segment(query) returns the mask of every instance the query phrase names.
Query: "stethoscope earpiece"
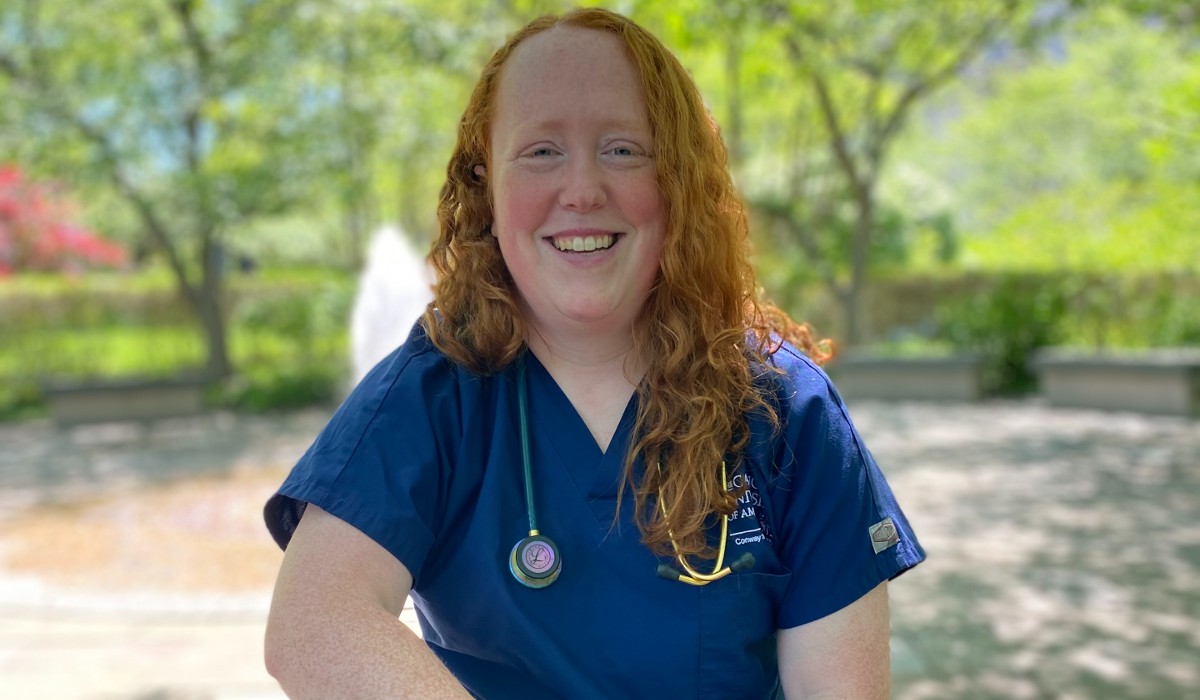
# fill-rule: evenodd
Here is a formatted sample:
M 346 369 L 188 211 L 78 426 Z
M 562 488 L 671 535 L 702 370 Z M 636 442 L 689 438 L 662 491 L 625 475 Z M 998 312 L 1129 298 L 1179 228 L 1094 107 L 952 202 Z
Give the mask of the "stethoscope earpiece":
M 666 564 L 659 563 L 657 567 L 656 572 L 659 577 L 672 581 L 679 581 L 684 575 L 678 570 Z
M 695 578 L 683 573 L 677 569 L 661 562 L 657 567 L 656 573 L 660 577 L 668 580 L 681 582 L 696 586 L 702 586 L 736 572 L 747 570 L 753 567 L 756 561 L 752 553 L 747 552 L 742 555 L 729 566 L 716 571 L 701 578 Z M 681 562 L 682 557 L 678 557 Z
M 680 552 L 672 531 L 668 526 L 668 535 L 678 563 L 683 570 L 682 572 L 668 565 L 659 563 L 656 571 L 658 576 L 666 579 L 680 582 L 695 586 L 703 586 L 720 579 L 732 573 L 751 568 L 755 562 L 754 556 L 747 551 L 729 566 L 723 566 L 728 538 L 728 516 L 722 516 L 717 557 L 712 573 L 706 574 L 697 571 L 691 567 Z M 658 502 L 663 519 L 668 519 L 668 512 L 665 504 L 660 496 Z M 727 476 L 725 462 L 721 462 L 721 484 L 727 483 Z M 661 462 L 658 467 L 661 474 Z
M 751 552 L 746 552 L 736 560 L 733 563 L 730 567 L 731 572 L 738 572 L 750 569 L 754 566 L 756 560 Z

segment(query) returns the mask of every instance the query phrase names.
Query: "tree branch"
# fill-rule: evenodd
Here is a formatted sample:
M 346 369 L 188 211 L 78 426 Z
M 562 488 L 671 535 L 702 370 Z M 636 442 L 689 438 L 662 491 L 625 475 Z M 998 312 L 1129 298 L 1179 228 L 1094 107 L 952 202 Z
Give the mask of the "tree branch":
M 198 73 L 203 87 L 211 71 L 212 53 L 207 42 L 195 23 L 193 14 L 194 0 L 171 0 L 170 7 L 179 20 L 186 36 L 188 45 L 196 61 Z
M 108 176 L 118 191 L 134 208 L 163 252 L 184 294 L 194 303 L 198 298 L 196 288 L 192 285 L 178 250 L 174 245 L 167 227 L 148 200 L 123 173 L 116 148 L 106 134 L 83 118 L 67 101 L 68 91 L 56 89 L 45 71 L 39 38 L 40 34 L 35 18 L 38 3 L 34 0 L 28 0 L 26 7 L 27 11 L 25 33 L 29 37 L 30 69 L 24 70 L 9 56 L 4 56 L 0 64 L 7 74 L 30 90 L 35 99 L 48 114 L 68 123 L 95 148 Z
M 6 54 L 0 53 L 0 72 L 8 75 L 11 80 L 20 82 L 23 78 L 23 74 L 15 60 Z
M 851 152 L 846 135 L 843 128 L 827 84 L 824 78 L 821 74 L 814 71 L 812 79 L 822 117 L 830 134 L 830 145 L 838 162 L 845 173 L 853 189 L 858 193 L 865 189 L 865 182 Z
M 181 257 L 171 238 L 168 228 L 148 200 L 128 179 L 124 174 L 115 148 L 105 134 L 87 122 L 81 117 L 72 113 L 63 106 L 59 115 L 72 123 L 81 134 L 96 147 L 106 167 L 107 174 L 117 189 L 133 206 L 164 254 L 181 288 L 194 304 L 198 303 L 199 294 L 189 278 Z
M 261 26 L 269 27 L 280 26 L 286 22 L 291 15 L 295 14 L 300 3 L 290 0 L 284 0 L 280 2 L 272 3 L 257 3 L 250 5 L 248 10 L 239 14 L 239 21 L 238 28 L 225 39 L 221 48 L 226 49 L 232 48 L 254 34 Z M 268 16 L 258 21 L 252 20 L 252 15 L 260 12 L 269 12 Z M 271 4 L 270 10 L 263 10 L 265 4 Z
M 201 112 L 209 87 L 209 77 L 211 73 L 211 52 L 194 19 L 194 7 L 193 0 L 170 0 L 169 7 L 180 23 L 195 66 L 195 84 L 196 94 L 186 101 L 182 116 L 183 126 L 188 139 L 187 158 L 189 170 L 195 173 L 199 171 L 201 158 L 199 150 Z
M 877 159 L 884 143 L 888 141 L 900 127 L 913 103 L 920 97 L 938 87 L 955 76 L 979 51 L 1001 26 L 1009 21 L 1016 11 L 1018 3 L 1014 0 L 1008 0 L 1001 9 L 1000 13 L 982 24 L 977 32 L 966 41 L 958 52 L 946 64 L 930 73 L 925 79 L 913 82 L 904 91 L 873 142 L 872 148 Z
M 808 257 L 810 265 L 815 268 L 818 274 L 829 289 L 837 296 L 841 296 L 844 290 L 838 282 L 835 267 L 829 263 L 826 256 L 820 249 L 810 228 L 803 224 L 789 207 L 776 205 L 765 201 L 752 203 L 755 210 L 777 226 L 783 226 L 788 232 L 787 240 L 797 242 Z

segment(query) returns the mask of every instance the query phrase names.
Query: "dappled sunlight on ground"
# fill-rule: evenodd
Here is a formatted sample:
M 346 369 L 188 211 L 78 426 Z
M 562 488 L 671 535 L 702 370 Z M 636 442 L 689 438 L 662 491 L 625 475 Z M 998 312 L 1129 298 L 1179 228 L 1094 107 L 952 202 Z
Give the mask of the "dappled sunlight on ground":
M 893 627 L 900 641 L 896 698 L 1186 698 L 1200 686 L 1200 527 L 1200 423 L 1181 419 L 1052 410 L 1040 406 L 996 404 L 959 411 L 948 407 L 909 405 L 902 410 L 881 405 L 863 406 L 858 419 L 930 554 L 930 560 L 892 585 Z
M 261 524 L 261 506 L 326 421 L 328 410 L 266 416 L 213 415 L 189 420 L 163 420 L 150 425 L 120 424 L 57 429 L 47 422 L 0 426 L 0 643 L 0 696 L 18 698 L 145 700 L 278 700 L 284 696 L 262 665 L 262 638 L 271 589 L 282 555 Z
M 129 493 L 90 498 L 84 502 L 36 507 L 5 528 L 0 538 L 3 566 L 11 575 L 39 575 L 50 587 L 72 590 L 136 590 L 227 593 L 258 592 L 270 588 L 283 556 L 262 525 L 261 506 L 286 476 L 286 467 L 276 467 L 257 472 L 205 477 L 143 487 Z
M 882 466 L 929 554 L 929 560 L 892 584 L 894 694 L 896 700 L 1092 698 L 1183 700 L 1200 688 L 1200 432 L 1197 420 L 1052 409 L 1035 402 L 996 402 L 977 405 L 859 402 L 851 405 L 851 415 Z M 278 688 L 261 667 L 261 639 L 270 592 L 281 555 L 261 524 L 262 505 L 329 416 L 318 411 L 276 416 L 216 416 L 144 426 L 94 426 L 62 432 L 45 423 L 0 426 L 0 678 L 21 697 L 90 698 L 281 698 Z M 417 626 L 410 609 L 401 619 Z

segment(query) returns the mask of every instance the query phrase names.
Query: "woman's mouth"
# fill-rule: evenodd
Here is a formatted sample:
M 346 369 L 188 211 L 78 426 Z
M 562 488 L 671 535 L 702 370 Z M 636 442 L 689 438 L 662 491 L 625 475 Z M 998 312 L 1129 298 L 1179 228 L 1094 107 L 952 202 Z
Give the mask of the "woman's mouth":
M 564 252 L 581 253 L 600 251 L 611 248 L 618 238 L 618 234 L 598 234 L 596 235 L 562 235 L 550 239 L 551 244 L 557 249 Z

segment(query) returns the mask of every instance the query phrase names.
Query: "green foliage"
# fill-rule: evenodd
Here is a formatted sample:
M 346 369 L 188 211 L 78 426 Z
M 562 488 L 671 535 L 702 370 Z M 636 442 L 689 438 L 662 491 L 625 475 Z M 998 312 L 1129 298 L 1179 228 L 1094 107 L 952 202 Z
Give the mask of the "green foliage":
M 1194 204 L 1200 200 L 1200 183 L 1160 182 L 1142 185 L 1088 182 L 1035 196 L 1018 205 L 988 233 L 962 240 L 962 261 L 970 268 L 987 269 L 1110 271 L 1139 272 L 1194 269 L 1200 260 L 1200 209 Z
M 1158 310 L 1148 325 L 1147 331 L 1150 337 L 1160 339 L 1152 344 L 1162 347 L 1200 347 L 1200 300 L 1184 300 L 1173 294 L 1160 290 L 1159 297 L 1153 300 L 1154 308 Z
M 302 365 L 288 364 L 274 365 L 252 364 L 219 389 L 214 400 L 219 404 L 242 410 L 257 412 L 291 409 L 334 402 L 338 398 L 345 379 L 344 368 L 339 365 Z
M 0 419 L 27 417 L 41 414 L 41 384 L 49 380 L 84 380 L 105 377 L 137 376 L 142 377 L 171 377 L 186 369 L 193 369 L 203 364 L 204 346 L 194 327 L 175 323 L 159 325 L 128 325 L 129 311 L 100 302 L 77 306 L 69 311 L 72 321 L 63 325 L 54 317 L 5 318 L 0 330 L 7 340 L 0 348 Z
M 1033 371 L 1029 361 L 1039 348 L 1058 344 L 1082 349 L 1141 349 L 1159 347 L 1200 346 L 1200 271 L 1140 274 L 1082 273 L 1058 271 L 929 276 L 906 275 L 877 281 L 869 305 L 877 311 L 872 346 L 883 353 L 905 355 L 938 355 L 950 350 L 977 354 L 987 362 L 986 384 L 992 393 L 1018 393 L 1032 389 Z M 809 300 L 803 308 L 820 310 L 823 304 Z
M 951 229 L 943 211 L 920 210 L 880 199 L 880 178 L 914 106 L 954 79 L 963 67 L 1002 31 L 1025 20 L 1030 3 L 1013 0 L 984 4 L 962 0 L 924 4 L 871 1 L 847 2 L 824 0 L 817 2 L 736 2 L 710 6 L 675 24 L 686 45 L 709 53 L 701 83 L 726 101 L 714 112 L 727 117 L 733 161 L 765 242 L 773 254 L 789 258 L 805 278 L 820 279 L 844 308 L 848 342 L 858 342 L 864 313 L 860 303 L 871 271 L 903 262 L 910 235 L 941 235 Z
M 286 284 L 244 300 L 237 307 L 232 344 L 234 355 L 243 369 L 221 388 L 219 403 L 244 410 L 259 410 L 291 408 L 333 401 L 340 393 L 348 375 L 349 357 L 347 328 L 354 288 L 350 278 L 325 275 L 318 281 L 295 277 Z
M 0 286 L 0 377 L 0 419 L 32 417 L 42 413 L 41 384 L 44 380 L 138 377 L 170 377 L 202 366 L 205 346 L 195 327 L 186 323 L 187 311 L 174 296 L 170 282 L 160 271 L 140 275 L 89 275 L 71 280 L 47 275 L 11 277 Z M 354 286 L 351 276 L 334 271 L 313 268 L 288 270 L 266 269 L 256 276 L 238 278 L 232 286 L 233 314 L 231 348 L 241 370 L 212 393 L 211 403 L 249 411 L 291 407 L 331 401 L 340 395 L 349 372 L 347 327 Z
M 0 421 L 7 420 L 21 420 L 38 418 L 45 415 L 45 408 L 40 389 L 35 382 L 28 381 L 7 381 L 0 384 Z
M 998 277 L 993 286 L 944 307 L 939 315 L 940 334 L 953 348 L 974 354 L 984 361 L 984 390 L 992 394 L 1010 394 L 1028 392 L 1037 386 L 1031 359 L 1036 350 L 1059 343 L 1062 337 L 1061 326 L 1067 307 L 1067 296 L 1060 287 L 1037 280 L 1014 275 Z
M 856 256 L 867 256 L 871 276 L 978 271 L 1070 272 L 1079 283 L 1061 288 L 1072 309 L 1059 327 L 1062 341 L 1093 345 L 1196 342 L 1198 297 L 1089 281 L 1172 271 L 1184 277 L 1200 255 L 1200 84 L 1193 4 L 1168 0 L 1076 1 L 1062 23 L 1035 26 L 1045 4 L 1019 1 L 1012 26 L 1044 32 L 1027 43 L 1009 37 L 988 45 L 981 60 L 905 100 L 907 92 L 949 65 L 1008 3 L 748 0 L 629 0 L 601 3 L 631 14 L 663 37 L 693 73 L 726 137 L 737 181 L 756 208 L 754 223 L 762 281 L 799 316 L 827 318 L 852 290 Z M 230 277 L 232 353 L 259 387 L 305 385 L 304 372 L 287 370 L 333 356 L 343 334 L 333 312 L 300 306 L 326 277 L 273 279 L 272 261 L 315 263 L 353 270 L 366 230 L 379 221 L 398 221 L 419 240 L 434 230 L 435 201 L 459 116 L 483 60 L 514 28 L 536 15 L 573 4 L 551 0 L 477 3 L 469 0 L 246 0 L 169 3 L 43 1 L 2 5 L 0 21 L 0 157 L 69 183 L 80 194 L 85 222 L 146 256 L 155 248 L 130 187 L 166 221 L 193 283 L 203 265 L 204 229 L 232 255 L 248 253 L 266 267 L 256 282 Z M 0 333 L 43 314 L 48 328 L 158 328 L 159 341 L 132 329 L 129 341 L 92 339 L 93 349 L 21 331 L 47 364 L 58 356 L 71 372 L 101 372 L 96 356 L 131 357 L 106 370 L 142 363 L 121 346 L 161 345 L 164 355 L 192 359 L 200 340 L 166 341 L 192 313 L 181 304 L 169 271 L 0 286 Z M 185 6 L 208 49 L 198 51 L 177 11 Z M 331 309 L 346 305 L 346 289 L 324 294 Z M 865 225 L 872 231 L 867 245 L 854 240 Z M 15 346 L 5 334 L 0 358 Z
M 301 361 L 327 356 L 345 348 L 339 334 L 348 322 L 354 286 L 343 280 L 328 279 L 321 284 L 301 290 L 294 287 L 281 287 L 271 292 L 242 300 L 237 306 L 235 327 L 239 330 L 234 339 L 234 346 L 240 355 L 254 362 L 285 360 L 292 356 Z
M 1119 4 L 1105 4 L 1069 16 L 1063 26 L 1032 49 L 1013 48 L 979 68 L 971 81 L 931 108 L 897 154 L 904 167 L 891 171 L 887 190 L 892 201 L 919 201 L 930 193 L 956 216 L 961 264 L 972 270 L 1070 270 L 1134 273 L 1193 268 L 1200 257 L 1200 214 L 1194 204 L 1200 197 L 1200 55 L 1188 35 L 1122 12 Z
M 1063 342 L 1074 346 L 1094 348 L 1133 348 L 1187 346 L 1200 346 L 1200 277 L 1193 270 L 1185 272 L 1139 276 L 1110 274 L 1100 275 L 1068 275 L 1052 273 L 1068 297 L 1071 311 L 1062 323 Z

